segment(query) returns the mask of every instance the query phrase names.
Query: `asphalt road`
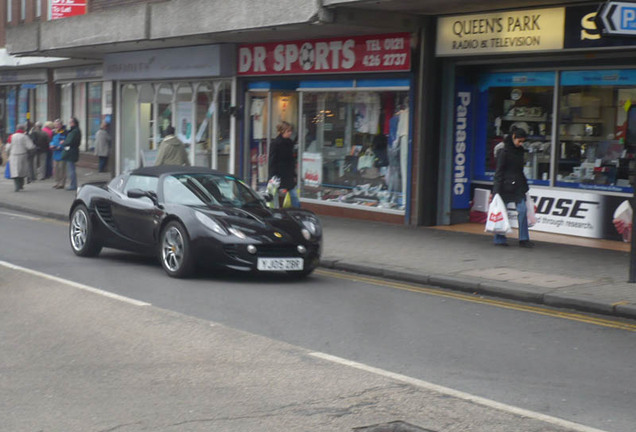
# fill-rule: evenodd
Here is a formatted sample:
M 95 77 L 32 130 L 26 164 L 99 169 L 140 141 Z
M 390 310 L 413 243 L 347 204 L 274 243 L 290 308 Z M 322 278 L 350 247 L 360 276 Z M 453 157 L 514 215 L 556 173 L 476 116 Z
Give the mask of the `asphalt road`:
M 233 274 L 204 274 L 192 280 L 181 281 L 168 278 L 155 260 L 105 249 L 98 259 L 82 259 L 74 256 L 68 245 L 66 223 L 12 215 L 0 211 L 0 260 L 68 279 L 149 303 L 155 306 L 212 321 L 305 348 L 330 354 L 512 405 L 609 431 L 630 432 L 636 419 L 635 326 L 627 330 L 594 323 L 594 317 L 575 315 L 560 317 L 546 309 L 526 311 L 523 305 L 475 302 L 469 297 L 439 294 L 400 284 L 386 284 L 323 271 L 300 283 L 276 276 L 258 278 Z

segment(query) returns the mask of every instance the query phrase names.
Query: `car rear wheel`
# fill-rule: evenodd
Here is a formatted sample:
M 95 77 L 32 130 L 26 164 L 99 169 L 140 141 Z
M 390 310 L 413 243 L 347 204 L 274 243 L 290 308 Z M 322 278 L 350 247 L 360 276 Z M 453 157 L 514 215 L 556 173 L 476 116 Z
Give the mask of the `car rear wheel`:
M 182 224 L 176 221 L 172 221 L 167 224 L 162 231 L 160 239 L 160 246 L 159 257 L 163 268 L 169 276 L 177 278 L 184 278 L 190 276 L 193 272 L 194 268 L 190 242 L 187 232 Z
M 98 255 L 102 249 L 102 245 L 97 241 L 94 230 L 93 224 L 86 206 L 82 205 L 78 205 L 72 212 L 69 228 L 69 237 L 71 246 L 74 253 L 79 256 L 86 257 L 93 257 Z

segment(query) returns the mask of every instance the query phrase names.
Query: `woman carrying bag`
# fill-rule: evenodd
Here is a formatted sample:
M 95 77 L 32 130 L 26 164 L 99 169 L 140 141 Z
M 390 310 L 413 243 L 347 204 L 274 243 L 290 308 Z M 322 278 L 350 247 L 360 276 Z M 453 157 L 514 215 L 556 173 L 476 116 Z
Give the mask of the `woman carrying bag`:
M 529 236 L 526 201 L 526 194 L 529 190 L 528 184 L 523 170 L 525 162 L 524 159 L 525 151 L 523 144 L 527 137 L 526 130 L 518 128 L 513 130 L 504 140 L 504 147 L 496 154 L 497 162 L 492 195 L 499 194 L 505 203 L 511 202 L 515 203 L 518 215 L 519 233 L 519 247 L 532 248 L 535 244 L 529 240 Z M 493 243 L 497 246 L 508 246 L 507 239 L 505 234 L 495 234 Z
M 291 138 L 293 129 L 290 123 L 283 121 L 277 127 L 278 136 L 271 142 L 269 154 L 269 174 L 270 178 L 277 176 L 280 180 L 280 189 L 286 189 L 287 193 L 283 207 L 290 206 L 300 208 L 300 202 L 297 194 L 296 159 L 294 156 L 294 144 Z M 278 203 L 278 196 L 274 196 L 274 203 Z

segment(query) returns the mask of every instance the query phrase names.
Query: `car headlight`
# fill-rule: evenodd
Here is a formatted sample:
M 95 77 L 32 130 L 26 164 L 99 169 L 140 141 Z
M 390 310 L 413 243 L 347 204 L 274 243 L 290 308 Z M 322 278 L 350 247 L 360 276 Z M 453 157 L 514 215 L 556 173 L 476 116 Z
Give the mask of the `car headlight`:
M 320 222 L 317 217 L 309 214 L 295 214 L 294 218 L 300 223 L 304 230 L 308 231 L 311 235 L 316 236 L 321 236 L 321 226 Z
M 231 227 L 228 229 L 230 233 L 241 239 L 245 239 L 246 237 L 246 235 L 240 230 L 236 228 L 232 227 Z
M 220 235 L 228 235 L 228 232 L 216 221 L 210 217 L 204 214 L 199 212 L 194 212 L 197 218 L 202 224 L 216 233 Z

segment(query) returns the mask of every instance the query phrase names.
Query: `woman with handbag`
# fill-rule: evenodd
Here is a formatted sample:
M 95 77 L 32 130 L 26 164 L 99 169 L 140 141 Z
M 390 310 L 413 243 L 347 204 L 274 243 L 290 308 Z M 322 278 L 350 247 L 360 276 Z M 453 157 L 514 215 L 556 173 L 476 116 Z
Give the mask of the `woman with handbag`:
M 296 160 L 294 156 L 294 144 L 291 138 L 293 129 L 290 123 L 283 121 L 277 127 L 278 136 L 271 142 L 269 153 L 269 174 L 270 178 L 277 176 L 280 180 L 280 189 L 286 189 L 291 201 L 291 206 L 299 208 L 300 204 L 297 193 Z M 278 197 L 274 197 L 274 203 L 277 203 Z
M 525 152 L 523 145 L 527 137 L 527 132 L 523 129 L 517 128 L 512 130 L 510 134 L 505 137 L 503 148 L 496 154 L 497 162 L 492 195 L 499 194 L 505 203 L 514 202 L 518 213 L 519 235 L 519 247 L 532 248 L 535 244 L 529 240 L 529 235 L 526 202 L 526 194 L 529 190 L 528 184 L 523 170 L 525 162 L 524 158 Z M 497 246 L 508 246 L 507 239 L 504 234 L 495 234 L 493 243 Z

